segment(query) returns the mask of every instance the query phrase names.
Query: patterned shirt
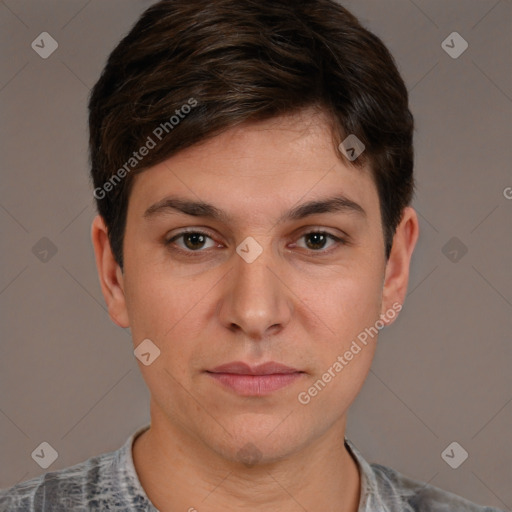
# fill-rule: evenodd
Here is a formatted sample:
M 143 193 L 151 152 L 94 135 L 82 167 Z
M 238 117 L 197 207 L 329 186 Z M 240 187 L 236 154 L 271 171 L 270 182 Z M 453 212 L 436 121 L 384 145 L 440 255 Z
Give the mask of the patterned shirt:
M 138 478 L 132 458 L 132 445 L 137 436 L 148 429 L 150 424 L 136 430 L 118 450 L 102 454 L 70 467 L 48 473 L 0 491 L 0 512 L 75 512 L 108 511 L 127 512 L 131 511 L 158 512 L 147 496 Z M 495 508 L 480 506 L 454 494 L 422 482 L 411 479 L 388 467 L 375 463 L 369 464 L 353 444 L 345 436 L 345 445 L 358 464 L 361 477 L 361 491 L 358 512 L 505 512 Z

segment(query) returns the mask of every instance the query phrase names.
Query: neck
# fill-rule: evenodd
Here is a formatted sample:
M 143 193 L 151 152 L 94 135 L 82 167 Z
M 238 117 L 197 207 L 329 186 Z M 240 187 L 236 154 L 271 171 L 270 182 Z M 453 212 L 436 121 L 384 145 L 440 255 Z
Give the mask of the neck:
M 155 420 L 152 415 L 152 427 L 138 437 L 133 446 L 133 460 L 140 481 L 148 497 L 160 512 L 192 511 L 244 510 L 255 512 L 266 512 L 270 509 L 282 512 L 295 512 L 299 510 L 312 510 L 357 512 L 360 493 L 360 476 L 357 464 L 344 445 L 345 418 L 323 435 L 302 449 L 281 460 L 261 462 L 252 465 L 226 459 L 175 425 Z

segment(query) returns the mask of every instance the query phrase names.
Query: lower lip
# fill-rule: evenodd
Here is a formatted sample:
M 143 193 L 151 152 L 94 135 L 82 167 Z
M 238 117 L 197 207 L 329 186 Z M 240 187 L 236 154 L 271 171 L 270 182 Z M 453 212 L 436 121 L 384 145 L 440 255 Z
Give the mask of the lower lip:
M 237 393 L 243 396 L 262 396 L 283 388 L 289 385 L 298 379 L 303 373 L 298 372 L 283 374 L 255 375 L 247 375 L 224 373 L 214 373 L 208 372 L 209 375 L 225 386 L 233 390 Z

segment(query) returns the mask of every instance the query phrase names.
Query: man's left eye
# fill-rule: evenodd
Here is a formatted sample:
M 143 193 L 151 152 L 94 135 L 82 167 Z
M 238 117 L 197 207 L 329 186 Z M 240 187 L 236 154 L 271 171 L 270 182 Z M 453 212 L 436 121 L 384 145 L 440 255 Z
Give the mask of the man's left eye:
M 314 232 L 307 233 L 301 236 L 300 239 L 304 238 L 310 242 L 306 242 L 306 248 L 310 250 L 316 251 L 320 249 L 324 249 L 326 244 L 329 239 L 335 242 L 334 246 L 335 245 L 344 243 L 344 240 L 327 232 L 317 231 L 312 231 Z

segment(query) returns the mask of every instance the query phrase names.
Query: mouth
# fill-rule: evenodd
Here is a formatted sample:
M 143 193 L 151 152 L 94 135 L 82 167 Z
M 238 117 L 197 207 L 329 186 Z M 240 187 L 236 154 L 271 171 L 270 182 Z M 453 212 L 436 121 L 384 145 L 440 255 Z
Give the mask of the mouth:
M 224 387 L 229 389 L 242 396 L 264 396 L 290 385 L 305 374 L 303 371 L 272 361 L 255 366 L 251 366 L 242 362 L 233 362 L 218 366 L 205 372 Z

